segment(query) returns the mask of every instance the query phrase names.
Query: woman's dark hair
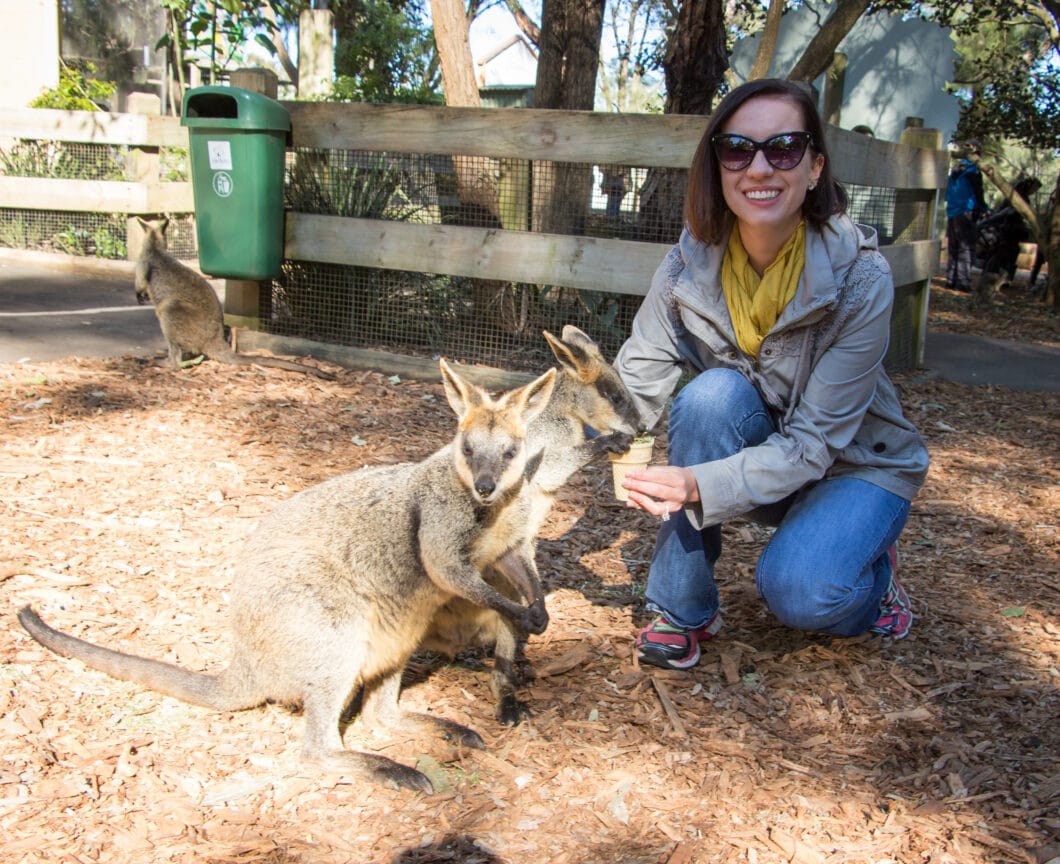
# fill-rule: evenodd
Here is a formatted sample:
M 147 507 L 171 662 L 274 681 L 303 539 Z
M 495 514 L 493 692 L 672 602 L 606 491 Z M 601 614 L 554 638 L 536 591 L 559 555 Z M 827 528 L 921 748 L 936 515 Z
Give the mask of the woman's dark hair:
M 808 192 L 802 208 L 804 218 L 812 225 L 822 226 L 832 215 L 845 212 L 848 198 L 845 191 L 833 175 L 825 141 L 823 124 L 807 85 L 781 79 L 758 79 L 741 85 L 727 94 L 713 112 L 691 163 L 684 206 L 684 218 L 689 231 L 700 241 L 710 244 L 721 243 L 731 227 L 733 216 L 725 202 L 720 181 L 720 168 L 711 141 L 736 111 L 749 100 L 762 96 L 781 97 L 793 103 L 800 111 L 806 131 L 813 137 L 812 151 L 825 157 L 824 166 L 815 189 Z

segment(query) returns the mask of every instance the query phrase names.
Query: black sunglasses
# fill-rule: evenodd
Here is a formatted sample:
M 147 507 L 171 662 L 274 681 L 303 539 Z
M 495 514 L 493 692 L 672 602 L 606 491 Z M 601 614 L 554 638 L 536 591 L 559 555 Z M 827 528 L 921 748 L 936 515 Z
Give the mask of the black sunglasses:
M 718 160 L 725 169 L 731 171 L 739 171 L 748 167 L 753 161 L 757 152 L 761 150 L 772 167 L 779 170 L 791 170 L 800 164 L 808 147 L 813 144 L 813 138 L 810 133 L 802 131 L 793 131 L 779 134 L 760 142 L 741 135 L 731 134 L 719 134 L 712 137 L 712 143 Z

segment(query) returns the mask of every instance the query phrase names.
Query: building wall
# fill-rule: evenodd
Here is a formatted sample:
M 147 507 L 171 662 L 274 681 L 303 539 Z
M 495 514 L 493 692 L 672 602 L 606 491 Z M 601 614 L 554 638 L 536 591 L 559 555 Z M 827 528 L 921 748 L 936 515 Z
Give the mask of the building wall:
M 838 50 L 846 55 L 847 63 L 838 125 L 846 129 L 867 126 L 877 138 L 898 142 L 907 117 L 922 117 L 924 126 L 941 130 L 943 143 L 950 140 L 957 126 L 958 104 L 956 98 L 944 92 L 944 85 L 952 79 L 956 54 L 948 28 L 918 20 L 903 21 L 900 16 L 880 13 L 863 17 L 841 43 Z M 817 0 L 811 0 L 797 10 L 784 16 L 777 49 L 769 74 L 784 77 L 830 13 L 830 4 Z M 755 37 L 738 42 L 731 58 L 732 69 L 742 81 L 753 62 L 759 39 Z M 824 93 L 825 81 L 823 75 L 815 83 L 819 93 Z
M 57 0 L 0 0 L 0 18 L 5 24 L 0 30 L 0 107 L 10 108 L 25 107 L 45 89 L 58 85 L 59 63 L 59 19 Z

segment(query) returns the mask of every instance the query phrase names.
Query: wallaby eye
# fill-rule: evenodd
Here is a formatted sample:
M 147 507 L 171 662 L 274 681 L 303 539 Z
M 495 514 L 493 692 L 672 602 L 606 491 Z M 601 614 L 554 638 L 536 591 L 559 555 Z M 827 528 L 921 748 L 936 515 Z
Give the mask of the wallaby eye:
M 516 447 L 511 447 L 503 453 L 503 458 L 510 461 L 516 457 L 518 450 Z
M 462 452 L 465 457 L 471 457 L 473 453 L 473 449 L 468 441 L 464 441 L 462 447 Z

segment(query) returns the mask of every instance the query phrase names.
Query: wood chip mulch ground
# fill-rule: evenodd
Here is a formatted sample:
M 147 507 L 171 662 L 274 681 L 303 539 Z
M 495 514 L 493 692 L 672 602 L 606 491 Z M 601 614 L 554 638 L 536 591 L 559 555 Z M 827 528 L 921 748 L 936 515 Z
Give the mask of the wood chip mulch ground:
M 5 606 L 0 642 L 0 862 L 262 862 L 282 864 L 469 862 L 473 864 L 686 864 L 692 862 L 831 864 L 1040 864 L 1060 856 L 1060 495 L 1058 401 L 1056 395 L 961 386 L 911 373 L 896 376 L 906 409 L 930 442 L 933 468 L 903 535 L 901 568 L 919 616 L 908 640 L 840 639 L 793 632 L 776 625 L 754 594 L 753 566 L 767 533 L 749 522 L 728 525 L 719 576 L 727 625 L 690 674 L 638 668 L 630 652 L 633 633 L 644 622 L 643 591 L 655 524 L 611 498 L 607 463 L 588 466 L 567 489 L 540 537 L 539 562 L 550 587 L 550 627 L 526 647 L 532 719 L 512 729 L 493 720 L 486 655 L 469 653 L 452 662 L 419 654 L 409 671 L 404 702 L 476 727 L 488 747 L 470 753 L 433 740 L 363 740 L 353 724 L 346 741 L 416 765 L 435 781 L 435 795 L 367 786 L 300 767 L 301 717 L 277 706 L 220 715 L 117 681 L 49 653 L 23 634 L 13 613 L 30 602 L 53 624 L 86 638 L 198 669 L 217 670 L 227 657 L 226 609 L 232 561 L 253 524 L 277 502 L 320 480 L 363 465 L 419 458 L 444 443 L 454 424 L 440 386 L 342 370 L 334 383 L 279 371 L 205 364 L 180 373 L 157 366 L 155 357 L 0 366 L 0 588 Z

